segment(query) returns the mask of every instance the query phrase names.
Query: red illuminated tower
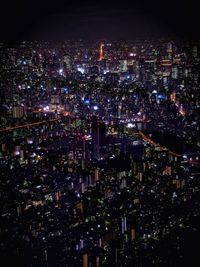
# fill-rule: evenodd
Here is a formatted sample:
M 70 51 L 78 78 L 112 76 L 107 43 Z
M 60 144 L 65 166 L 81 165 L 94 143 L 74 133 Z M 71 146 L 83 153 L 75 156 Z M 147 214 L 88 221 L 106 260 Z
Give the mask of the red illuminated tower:
M 104 44 L 102 42 L 100 45 L 100 49 L 99 53 L 100 51 L 99 56 L 99 61 L 102 61 L 103 57 L 103 48 Z

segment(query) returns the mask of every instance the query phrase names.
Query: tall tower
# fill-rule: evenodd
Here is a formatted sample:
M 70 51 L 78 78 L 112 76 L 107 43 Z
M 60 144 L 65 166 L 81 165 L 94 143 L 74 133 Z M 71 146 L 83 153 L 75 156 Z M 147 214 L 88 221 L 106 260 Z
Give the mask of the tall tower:
M 102 43 L 100 44 L 99 57 L 99 61 L 102 61 L 103 57 L 103 48 L 104 44 Z

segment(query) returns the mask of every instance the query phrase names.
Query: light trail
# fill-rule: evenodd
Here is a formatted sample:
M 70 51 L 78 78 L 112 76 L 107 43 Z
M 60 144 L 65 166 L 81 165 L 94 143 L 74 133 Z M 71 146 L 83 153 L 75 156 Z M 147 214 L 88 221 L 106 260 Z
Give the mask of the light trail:
M 61 118 L 56 118 L 58 119 L 44 120 L 40 122 L 31 123 L 22 125 L 18 125 L 10 127 L 2 128 L 0 128 L 0 132 L 12 131 L 13 130 L 25 128 L 32 127 L 42 124 L 48 123 L 49 122 L 53 122 L 58 121 L 63 119 Z M 82 118 L 75 116 L 69 115 L 66 117 L 70 117 L 72 119 L 78 120 L 76 119 L 83 120 L 91 120 L 91 118 L 87 119 L 89 118 Z M 142 123 L 147 122 L 149 121 L 134 121 L 134 123 Z M 119 118 L 115 117 L 111 118 L 112 119 L 116 119 L 120 120 Z
M 12 127 L 2 128 L 1 127 L 0 132 L 12 131 L 13 130 L 25 128 L 32 127 L 37 125 L 44 124 L 50 122 L 54 122 L 59 120 L 61 119 L 50 119 L 52 120 L 48 120 L 39 122 L 32 123 L 21 125 L 14 126 Z
M 139 130 L 139 134 L 143 139 L 144 140 L 149 143 L 155 147 L 159 147 L 162 151 L 165 151 L 169 153 L 170 155 L 178 157 L 181 157 L 182 155 L 172 151 L 170 149 L 166 148 L 155 142 L 151 139 L 145 135 L 140 131 Z M 200 163 L 193 160 L 188 159 L 187 162 L 190 164 L 192 164 L 200 166 Z
M 181 157 L 181 155 L 176 153 L 172 151 L 167 148 L 166 148 L 155 142 L 151 139 L 145 135 L 140 131 L 139 130 L 139 134 L 143 139 L 143 140 L 149 143 L 155 147 L 157 147 L 161 149 L 163 151 L 167 151 L 170 155 L 178 157 Z

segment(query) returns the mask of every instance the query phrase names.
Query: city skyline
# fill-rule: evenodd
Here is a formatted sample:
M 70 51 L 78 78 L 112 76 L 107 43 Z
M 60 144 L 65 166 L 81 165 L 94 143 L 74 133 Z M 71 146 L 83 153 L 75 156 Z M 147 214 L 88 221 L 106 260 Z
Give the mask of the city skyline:
M 178 267 L 186 266 L 199 267 L 198 243 L 200 231 L 200 30 L 198 26 L 198 9 L 193 0 L 188 3 L 170 0 L 163 2 L 156 0 L 114 1 L 48 0 L 21 0 L 14 4 L 7 2 L 0 10 L 0 227 L 0 267 L 18 266 L 23 267 Z

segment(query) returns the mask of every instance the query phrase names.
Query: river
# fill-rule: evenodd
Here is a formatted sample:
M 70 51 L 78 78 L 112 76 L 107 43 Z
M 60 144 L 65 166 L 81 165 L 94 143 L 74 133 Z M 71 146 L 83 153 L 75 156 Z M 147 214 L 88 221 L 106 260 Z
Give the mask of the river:
M 139 125 L 138 124 L 138 129 L 142 131 L 145 135 L 149 136 L 154 142 L 158 143 L 162 146 L 168 148 L 172 151 L 178 154 L 185 154 L 196 153 L 200 152 L 200 147 L 190 144 L 189 145 L 186 141 L 188 140 L 178 137 L 175 136 L 170 133 L 166 132 L 161 132 L 160 128 L 157 127 L 149 123 L 144 123 Z

